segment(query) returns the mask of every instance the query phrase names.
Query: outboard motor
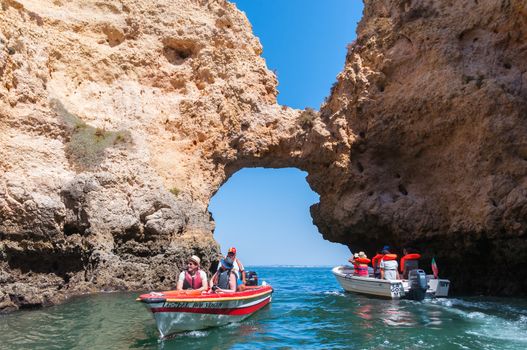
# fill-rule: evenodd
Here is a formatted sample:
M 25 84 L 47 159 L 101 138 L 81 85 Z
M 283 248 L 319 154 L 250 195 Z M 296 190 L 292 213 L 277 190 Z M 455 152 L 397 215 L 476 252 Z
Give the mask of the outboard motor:
M 246 274 L 246 285 L 249 286 L 257 286 L 258 284 L 258 277 L 256 272 L 254 271 L 247 271 Z
M 408 298 L 412 300 L 421 301 L 425 298 L 428 287 L 426 277 L 426 273 L 420 269 L 410 270 L 408 279 L 410 288 L 408 294 Z

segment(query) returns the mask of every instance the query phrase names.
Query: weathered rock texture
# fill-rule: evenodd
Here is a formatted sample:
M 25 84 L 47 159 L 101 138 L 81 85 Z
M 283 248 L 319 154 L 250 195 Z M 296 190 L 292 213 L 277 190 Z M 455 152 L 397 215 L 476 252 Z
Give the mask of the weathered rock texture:
M 527 196 L 527 106 L 526 99 L 527 9 L 524 1 L 440 1 L 367 0 L 356 43 L 349 46 L 345 67 L 321 112 L 298 111 L 276 104 L 276 77 L 266 68 L 260 43 L 252 36 L 247 18 L 226 0 L 188 0 L 42 1 L 2 0 L 0 22 L 0 311 L 50 304 L 72 294 L 105 290 L 171 288 L 188 254 L 200 254 L 206 269 L 220 254 L 212 235 L 214 225 L 207 208 L 210 198 L 230 175 L 246 166 L 278 167 L 295 166 L 308 171 L 308 182 L 321 196 L 321 203 L 311 208 L 314 220 L 326 239 L 364 249 L 387 243 L 398 246 L 412 245 L 436 256 L 442 273 L 451 278 L 458 291 L 525 295 L 527 272 L 518 267 L 526 260 Z
M 225 179 L 225 166 L 234 160 L 258 158 L 261 151 L 279 143 L 281 135 L 294 136 L 299 112 L 276 105 L 276 77 L 266 68 L 260 43 L 253 35 L 246 17 L 227 1 L 170 0 L 144 1 L 8 1 L 1 1 L 0 27 L 0 311 L 50 304 L 68 295 L 103 290 L 173 288 L 180 268 L 191 253 L 201 256 L 205 269 L 218 257 L 219 249 L 212 236 L 214 225 L 207 208 L 209 200 Z
M 350 247 L 378 249 L 382 244 L 417 246 L 427 254 L 427 263 L 434 254 L 442 275 L 452 278 L 456 292 L 527 295 L 527 271 L 522 267 L 527 261 L 527 40 L 527 3 L 522 0 L 463 0 L 455 1 L 365 0 L 364 16 L 358 28 L 358 39 L 349 46 L 345 67 L 322 110 L 322 120 L 338 145 L 327 163 L 327 170 L 310 172 L 311 184 L 321 196 L 320 204 L 311 209 L 315 222 L 328 240 L 347 243 Z

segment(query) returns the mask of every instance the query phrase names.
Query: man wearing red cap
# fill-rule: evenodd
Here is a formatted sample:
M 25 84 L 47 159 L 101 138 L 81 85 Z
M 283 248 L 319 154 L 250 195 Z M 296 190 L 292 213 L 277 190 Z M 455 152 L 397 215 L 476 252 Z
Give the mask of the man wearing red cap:
M 233 267 L 232 271 L 236 274 L 238 290 L 243 290 L 245 287 L 246 280 L 246 276 L 243 264 L 240 261 L 236 256 L 237 251 L 235 247 L 230 247 L 228 250 L 227 257 L 232 259 L 233 261 Z M 218 268 L 219 270 L 219 265 Z

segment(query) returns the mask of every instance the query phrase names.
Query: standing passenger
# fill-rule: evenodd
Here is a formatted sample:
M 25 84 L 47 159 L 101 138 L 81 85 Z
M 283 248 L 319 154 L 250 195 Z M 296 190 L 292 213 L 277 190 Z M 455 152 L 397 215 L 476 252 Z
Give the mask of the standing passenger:
M 383 250 L 382 253 L 384 256 L 380 263 L 381 279 L 390 280 L 395 280 L 400 279 L 398 270 L 397 255 L 395 254 L 391 254 L 389 250 Z
M 365 253 L 361 251 L 362 252 L 359 252 L 357 257 L 355 258 L 353 263 L 355 267 L 356 275 L 363 277 L 367 277 L 369 276 L 368 269 L 368 263 L 371 261 L 367 257 Z
M 355 259 L 359 258 L 359 254 L 357 253 L 354 254 L 352 253 L 351 257 L 347 260 L 353 265 L 354 269 L 354 275 L 358 275 L 358 268 L 356 262 L 355 264 Z
M 421 257 L 421 255 L 411 248 L 404 248 L 403 251 L 403 257 L 401 258 L 400 269 L 400 270 L 403 275 L 403 279 L 408 279 L 409 272 L 412 270 L 418 269 L 419 267 L 419 263 L 418 261 Z
M 380 262 L 384 256 L 385 255 L 381 254 L 381 251 L 377 251 L 377 254 L 373 257 L 371 261 L 374 272 L 374 277 L 377 278 L 381 278 L 380 266 Z

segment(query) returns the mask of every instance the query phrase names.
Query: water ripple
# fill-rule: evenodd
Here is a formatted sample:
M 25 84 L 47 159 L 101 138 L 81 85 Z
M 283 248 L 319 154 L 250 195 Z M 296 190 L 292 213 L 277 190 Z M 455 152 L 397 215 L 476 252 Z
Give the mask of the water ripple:
M 0 348 L 5 349 L 175 349 L 179 348 L 242 349 L 266 348 L 273 349 L 441 349 L 527 349 L 527 301 L 519 299 L 461 298 L 427 300 L 423 302 L 382 300 L 343 292 L 334 279 L 329 268 L 261 268 L 257 269 L 260 275 L 275 287 L 273 303 L 246 320 L 223 327 L 183 333 L 166 340 L 160 341 L 153 321 L 142 305 L 134 301 L 136 295 L 131 293 L 113 293 L 76 298 L 63 305 L 36 311 L 24 311 L 0 317 Z

